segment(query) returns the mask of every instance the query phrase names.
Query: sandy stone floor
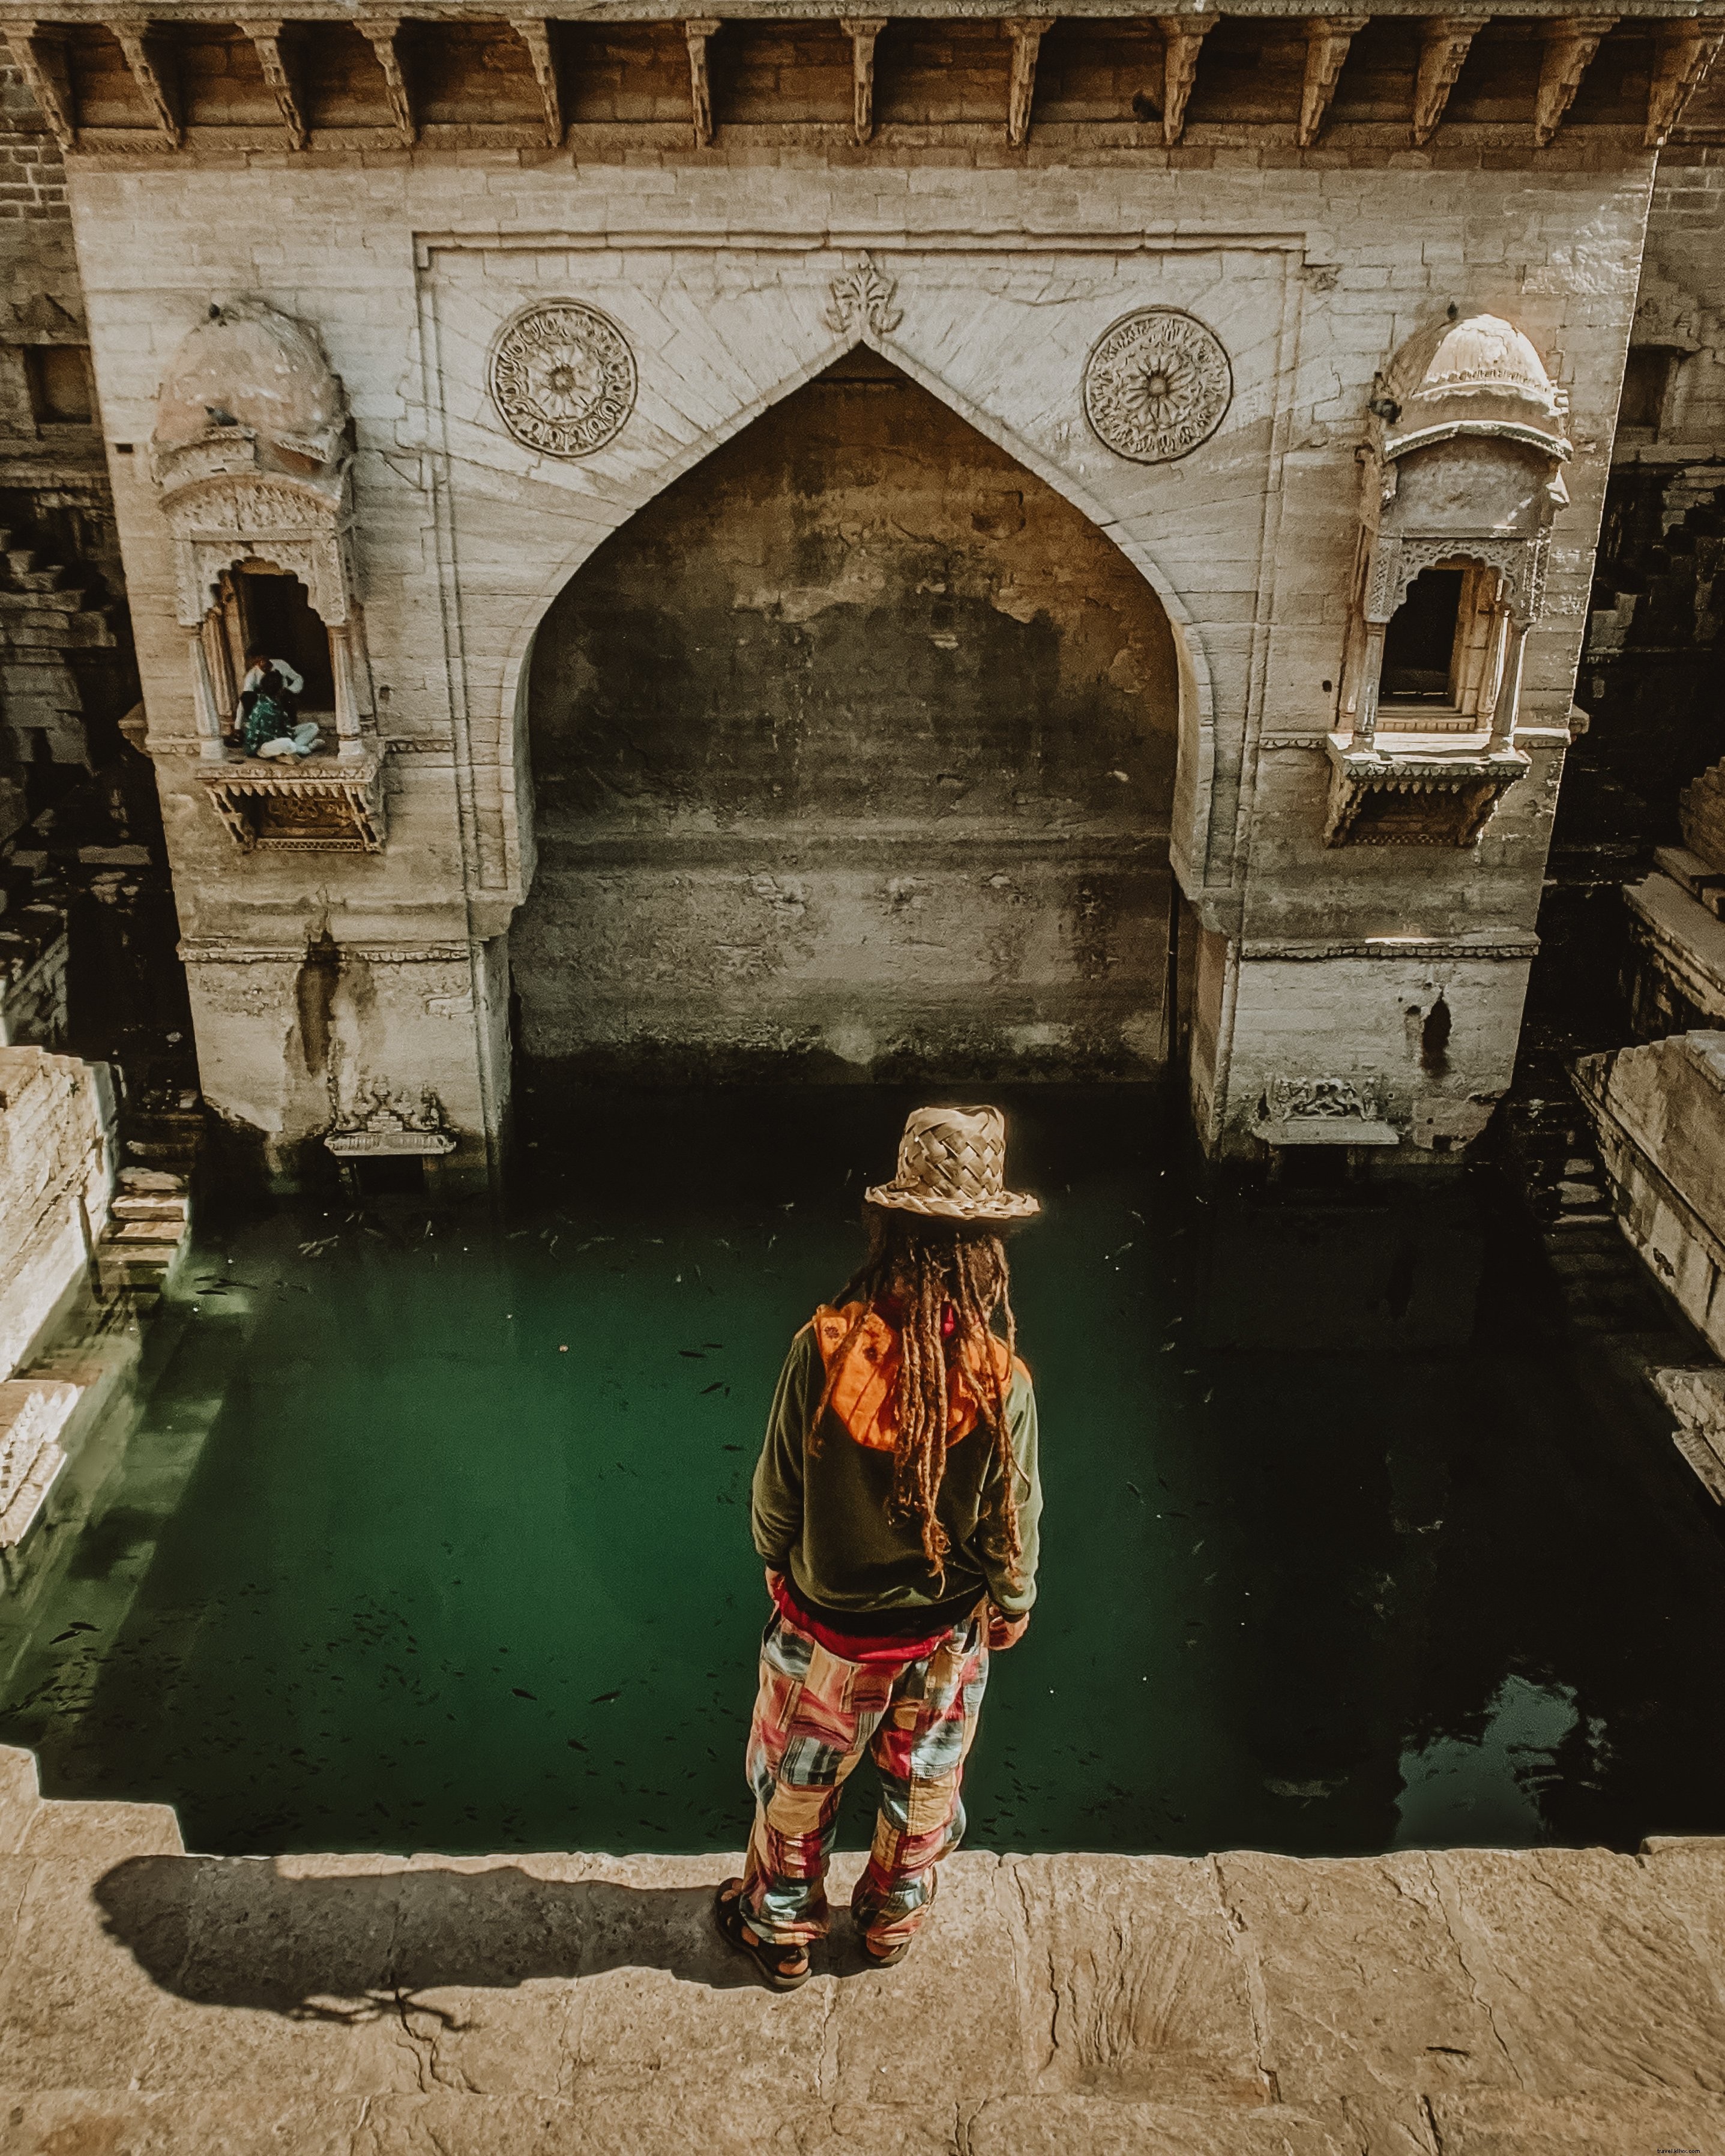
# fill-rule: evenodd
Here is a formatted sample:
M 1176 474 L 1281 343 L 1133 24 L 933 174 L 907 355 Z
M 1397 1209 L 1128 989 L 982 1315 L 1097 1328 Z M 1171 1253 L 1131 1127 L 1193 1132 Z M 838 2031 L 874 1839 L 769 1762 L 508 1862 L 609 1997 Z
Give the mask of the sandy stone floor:
M 961 1856 L 946 1869 L 938 1912 L 906 1964 L 888 1974 L 864 1970 L 842 1923 L 812 1983 L 776 1998 L 715 1938 L 706 1910 L 722 1859 L 305 1857 L 253 1861 L 187 1856 L 165 1807 L 41 1802 L 29 1754 L 0 1751 L 0 2156 L 550 2156 L 568 2151 L 881 2156 L 1651 2156 L 1725 2151 L 1725 1840 L 1661 1840 L 1635 1858 L 1600 1851 L 1465 1852 L 1322 1862 L 1235 1853 L 1204 1860 Z

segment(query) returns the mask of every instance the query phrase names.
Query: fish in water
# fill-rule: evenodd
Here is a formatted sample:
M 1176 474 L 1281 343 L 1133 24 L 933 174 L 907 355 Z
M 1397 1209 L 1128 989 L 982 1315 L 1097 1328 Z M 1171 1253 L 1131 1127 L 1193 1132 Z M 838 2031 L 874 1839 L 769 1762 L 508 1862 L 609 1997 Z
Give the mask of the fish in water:
M 593 1697 L 589 1703 L 610 1703 L 621 1697 L 621 1688 L 619 1687 Z
M 512 1696 L 536 1703 L 536 1696 L 529 1691 L 518 1687 L 512 1687 Z

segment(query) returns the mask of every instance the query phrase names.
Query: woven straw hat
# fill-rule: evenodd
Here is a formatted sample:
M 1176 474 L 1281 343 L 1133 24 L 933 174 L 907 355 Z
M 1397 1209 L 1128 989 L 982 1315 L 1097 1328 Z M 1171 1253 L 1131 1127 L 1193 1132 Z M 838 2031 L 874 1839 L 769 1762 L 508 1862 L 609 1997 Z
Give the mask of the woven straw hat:
M 867 1203 L 932 1218 L 960 1221 L 1017 1220 L 1030 1218 L 1040 1210 L 1037 1198 L 1004 1188 L 1006 1142 L 1005 1118 L 999 1108 L 925 1107 L 910 1113 L 900 1145 L 896 1175 L 891 1183 L 870 1188 L 865 1194 Z

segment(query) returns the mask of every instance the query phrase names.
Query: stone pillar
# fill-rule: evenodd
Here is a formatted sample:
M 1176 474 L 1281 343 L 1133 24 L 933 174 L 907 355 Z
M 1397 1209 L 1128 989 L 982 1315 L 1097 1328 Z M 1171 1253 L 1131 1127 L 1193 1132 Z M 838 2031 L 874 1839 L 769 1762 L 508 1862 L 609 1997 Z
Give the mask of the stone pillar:
M 212 678 L 208 641 L 202 624 L 190 632 L 189 646 L 195 729 L 198 738 L 198 755 L 202 761 L 225 761 L 227 752 L 215 683 Z
M 331 626 L 328 632 L 332 664 L 336 720 L 339 753 L 343 759 L 357 759 L 363 756 L 353 645 L 348 625 Z
M 272 1187 L 287 1191 L 334 1179 L 336 1167 L 322 1141 L 331 1130 L 360 1122 L 367 1103 L 388 1106 L 413 1121 L 445 1129 L 458 1141 L 439 1173 L 444 1190 L 484 1189 L 499 1163 L 509 1090 L 506 937 L 435 943 L 383 938 L 379 928 L 339 942 L 326 927 L 295 946 L 215 936 L 189 936 L 182 942 L 204 1097 L 242 1142 L 256 1147 L 259 1166 Z

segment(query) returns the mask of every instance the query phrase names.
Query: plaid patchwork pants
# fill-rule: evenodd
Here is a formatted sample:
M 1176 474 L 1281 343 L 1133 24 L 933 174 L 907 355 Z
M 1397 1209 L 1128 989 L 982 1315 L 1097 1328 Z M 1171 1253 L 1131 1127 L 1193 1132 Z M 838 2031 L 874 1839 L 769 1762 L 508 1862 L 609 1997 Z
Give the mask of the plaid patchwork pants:
M 937 1862 L 958 1847 L 966 1825 L 960 1787 L 988 1674 L 984 1612 L 980 1610 L 920 1659 L 857 1663 L 843 1661 L 776 1611 L 763 1635 L 758 1694 L 752 1721 L 746 1769 L 757 1807 L 748 1851 L 743 1906 L 751 1930 L 776 1946 L 803 1943 L 825 1936 L 829 1923 L 824 1880 L 845 1783 L 866 1750 L 872 1753 L 881 1785 L 870 1857 L 851 1897 L 855 1920 L 878 1949 L 892 1947 L 916 1933 L 932 1892 Z

